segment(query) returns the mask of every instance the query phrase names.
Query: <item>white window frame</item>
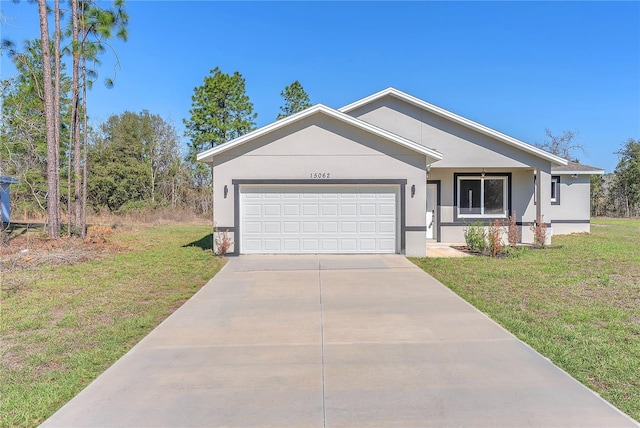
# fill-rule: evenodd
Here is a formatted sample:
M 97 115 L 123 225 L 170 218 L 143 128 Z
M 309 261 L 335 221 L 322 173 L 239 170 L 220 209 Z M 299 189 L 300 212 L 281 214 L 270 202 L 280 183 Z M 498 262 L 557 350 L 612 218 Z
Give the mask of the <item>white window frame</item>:
M 508 187 L 509 183 L 508 176 L 497 176 L 493 175 L 481 176 L 482 175 L 474 176 L 461 175 L 457 177 L 457 218 L 508 218 Z M 461 180 L 477 180 L 481 181 L 481 193 L 480 197 L 481 205 L 481 214 L 464 214 L 460 212 L 461 190 Z M 496 180 L 499 179 L 503 181 L 503 211 L 502 215 L 494 214 L 484 214 L 484 188 L 485 190 L 484 181 L 487 180 Z

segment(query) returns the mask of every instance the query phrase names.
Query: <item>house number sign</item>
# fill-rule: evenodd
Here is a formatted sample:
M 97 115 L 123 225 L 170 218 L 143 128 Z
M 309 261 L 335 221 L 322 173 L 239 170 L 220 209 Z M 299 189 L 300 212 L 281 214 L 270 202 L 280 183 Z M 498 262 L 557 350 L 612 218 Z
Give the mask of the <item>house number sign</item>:
M 329 172 L 312 172 L 314 173 L 310 173 L 310 178 L 313 179 L 327 179 L 331 178 L 331 173 Z

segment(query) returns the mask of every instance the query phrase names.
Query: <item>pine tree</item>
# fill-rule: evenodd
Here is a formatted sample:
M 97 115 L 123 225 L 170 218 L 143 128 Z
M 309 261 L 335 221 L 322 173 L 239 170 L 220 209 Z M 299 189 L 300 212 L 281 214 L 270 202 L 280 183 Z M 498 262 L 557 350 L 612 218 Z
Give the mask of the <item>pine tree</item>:
M 311 106 L 310 98 L 302 86 L 300 82 L 296 80 L 288 86 L 287 85 L 280 94 L 283 98 L 285 102 L 284 106 L 280 106 L 281 113 L 278 114 L 277 119 L 281 119 L 301 111 Z

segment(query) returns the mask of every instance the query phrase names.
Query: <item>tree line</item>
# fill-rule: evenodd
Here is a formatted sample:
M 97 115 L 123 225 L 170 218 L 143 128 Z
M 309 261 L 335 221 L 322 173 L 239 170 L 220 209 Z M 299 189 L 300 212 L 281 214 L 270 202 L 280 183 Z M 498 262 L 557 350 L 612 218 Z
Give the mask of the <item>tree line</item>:
M 88 134 L 87 91 L 95 81 L 100 60 L 112 38 L 127 39 L 128 16 L 125 10 L 124 0 L 116 0 L 108 7 L 96 0 L 71 0 L 63 5 L 57 1 L 37 0 L 40 36 L 20 47 L 8 40 L 2 40 L 2 50 L 8 54 L 18 70 L 16 78 L 2 80 L 2 132 L 0 136 L 3 154 L 0 165 L 3 174 L 14 175 L 21 180 L 24 191 L 30 194 L 32 208 L 46 211 L 48 237 L 59 238 L 61 231 L 61 204 L 66 201 L 67 223 L 67 234 L 74 229 L 84 233 L 86 223 Z M 66 195 L 63 195 L 62 181 L 66 181 Z M 110 86 L 113 82 L 106 78 L 105 83 Z M 54 22 L 51 32 L 49 20 Z M 71 77 L 67 74 L 71 67 Z
M 104 123 L 92 126 L 87 123 L 86 92 L 91 87 L 88 73 L 77 81 L 67 74 L 67 65 L 63 62 L 50 79 L 55 90 L 57 140 L 53 144 L 55 156 L 50 153 L 52 146 L 48 138 L 51 124 L 47 120 L 47 107 L 44 66 L 47 61 L 40 39 L 28 41 L 20 50 L 6 40 L 3 45 L 16 67 L 17 74 L 0 82 L 2 100 L 0 144 L 0 170 L 2 174 L 17 177 L 21 183 L 12 187 L 12 207 L 20 215 L 39 217 L 46 214 L 49 236 L 57 236 L 51 232 L 51 210 L 58 219 L 57 232 L 82 234 L 85 229 L 87 211 L 117 213 L 169 206 L 207 215 L 212 209 L 211 168 L 196 161 L 197 153 L 254 130 L 257 116 L 245 89 L 245 80 L 239 72 L 228 74 L 215 67 L 194 90 L 190 115 L 184 122 L 189 143 L 185 145 L 175 126 L 158 115 L 145 110 L 138 112 L 127 111 L 110 116 Z M 310 100 L 299 81 L 294 81 L 281 92 L 284 101 L 276 120 L 310 107 Z M 60 224 L 61 214 L 66 214 L 67 224 Z M 70 44 L 60 51 L 68 54 Z M 125 16 L 121 7 L 117 14 Z M 55 193 L 50 183 L 55 182 Z

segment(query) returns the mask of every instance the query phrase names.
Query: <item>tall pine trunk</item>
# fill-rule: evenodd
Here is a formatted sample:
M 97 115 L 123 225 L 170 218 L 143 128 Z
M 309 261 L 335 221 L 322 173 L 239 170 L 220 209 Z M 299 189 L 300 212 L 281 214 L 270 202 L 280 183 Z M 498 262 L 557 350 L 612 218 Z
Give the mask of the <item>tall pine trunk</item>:
M 40 23 L 41 43 L 43 63 L 43 78 L 45 117 L 46 138 L 47 150 L 47 182 L 48 186 L 47 209 L 47 230 L 50 238 L 59 238 L 59 231 L 60 227 L 59 216 L 59 200 L 58 193 L 59 183 L 58 168 L 56 163 L 58 159 L 58 154 L 56 150 L 56 137 L 55 128 L 56 124 L 54 103 L 51 61 L 50 40 L 48 31 L 47 10 L 46 0 L 38 0 L 39 19 Z
M 71 10 L 72 42 L 72 78 L 71 115 L 69 131 L 68 162 L 68 221 L 69 233 L 71 233 L 72 217 L 73 223 L 77 227 L 77 199 L 75 199 L 76 193 L 74 189 L 73 199 L 71 193 L 72 185 L 72 174 L 75 180 L 75 175 L 72 173 L 77 151 L 73 150 L 78 138 L 77 132 L 79 125 L 79 63 L 80 47 L 78 44 L 79 33 L 78 26 L 78 0 L 71 0 Z
M 82 59 L 83 77 L 83 93 L 82 97 L 83 101 L 83 161 L 82 170 L 83 174 L 82 185 L 81 216 L 80 220 L 81 236 L 84 238 L 86 234 L 86 227 L 87 223 L 86 218 L 87 190 L 88 166 L 88 135 L 87 131 L 88 127 L 88 120 L 86 100 L 87 92 L 86 58 L 84 55 Z
M 55 174 L 57 183 L 56 188 L 56 199 L 59 205 L 60 197 L 60 120 L 60 101 L 61 97 L 60 88 L 61 77 L 60 52 L 61 31 L 60 26 L 60 13 L 59 0 L 54 0 L 54 18 L 55 22 L 54 37 L 54 66 L 55 70 L 54 75 L 54 94 L 55 148 L 56 160 L 55 162 L 56 170 Z M 58 212 L 60 212 L 60 208 L 58 206 Z
M 74 136 L 74 154 L 73 169 L 74 183 L 73 187 L 74 191 L 73 201 L 74 213 L 74 225 L 77 231 L 82 231 L 81 198 L 81 188 L 82 184 L 81 177 L 82 172 L 81 167 L 81 138 L 79 108 L 78 102 L 73 120 Z M 79 34 L 78 0 L 72 0 L 72 21 L 73 55 L 73 89 L 75 93 L 75 100 L 79 100 L 79 91 L 78 87 L 80 78 L 80 56 L 84 54 L 84 43 L 78 45 Z M 83 16 L 84 6 L 84 1 L 80 13 Z M 85 104 L 83 99 L 83 105 Z

